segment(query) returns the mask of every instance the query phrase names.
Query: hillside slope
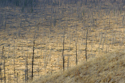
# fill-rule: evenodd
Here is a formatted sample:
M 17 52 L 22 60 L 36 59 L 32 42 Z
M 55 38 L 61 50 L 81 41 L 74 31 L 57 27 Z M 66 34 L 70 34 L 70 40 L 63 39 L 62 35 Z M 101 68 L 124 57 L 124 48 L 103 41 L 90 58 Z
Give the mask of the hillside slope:
M 101 56 L 93 59 L 88 60 L 87 62 L 85 61 L 79 65 L 75 66 L 75 67 L 68 70 L 62 73 L 63 72 L 60 72 L 56 74 L 50 75 L 52 76 L 40 77 L 39 79 L 35 79 L 32 83 L 125 83 L 125 70 L 124 72 L 125 66 L 125 52 L 123 51 L 117 51 L 103 55 L 99 55 Z

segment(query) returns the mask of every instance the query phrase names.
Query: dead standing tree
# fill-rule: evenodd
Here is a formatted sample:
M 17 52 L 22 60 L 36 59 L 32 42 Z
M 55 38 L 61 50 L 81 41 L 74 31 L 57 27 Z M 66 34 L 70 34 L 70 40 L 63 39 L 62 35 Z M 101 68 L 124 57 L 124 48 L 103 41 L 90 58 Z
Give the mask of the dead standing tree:
M 6 79 L 5 72 L 6 74 L 5 69 L 5 58 L 4 51 L 4 47 L 3 45 L 2 52 L 2 57 L 4 60 L 3 64 L 4 72 L 4 83 L 6 83 Z M 1 80 L 2 80 L 2 79 L 1 78 Z
M 33 71 L 34 59 L 34 52 L 35 40 L 33 42 L 33 51 L 32 62 L 32 77 L 31 75 L 33 81 Z
M 35 44 L 36 36 L 36 32 L 37 28 L 36 28 L 34 33 L 33 42 L 33 49 L 32 62 L 32 67 L 31 78 L 33 81 L 33 75 L 34 77 L 33 72 L 34 60 L 34 56 L 35 52 L 34 54 L 35 48 Z
M 88 33 L 88 29 L 87 27 L 86 36 L 86 43 L 85 52 L 86 62 L 87 60 L 87 45 Z
M 2 54 L 0 62 L 0 77 L 1 83 L 2 83 L 2 66 L 1 68 L 2 64 L 2 60 L 3 52 L 3 46 L 2 48 Z
M 64 28 L 63 37 L 63 46 L 62 53 L 63 65 L 63 72 L 65 69 L 65 61 L 64 50 L 65 38 L 65 28 L 63 27 Z
M 28 80 L 28 53 L 25 59 L 25 82 L 29 81 Z
M 0 67 L 0 77 L 1 83 L 2 83 L 2 72 L 1 74 L 2 70 L 1 66 Z M 0 64 L 1 65 L 1 62 Z
M 76 51 L 76 66 L 78 62 L 78 58 L 77 47 L 78 39 L 77 30 L 77 26 L 76 28 L 76 39 L 75 43 Z

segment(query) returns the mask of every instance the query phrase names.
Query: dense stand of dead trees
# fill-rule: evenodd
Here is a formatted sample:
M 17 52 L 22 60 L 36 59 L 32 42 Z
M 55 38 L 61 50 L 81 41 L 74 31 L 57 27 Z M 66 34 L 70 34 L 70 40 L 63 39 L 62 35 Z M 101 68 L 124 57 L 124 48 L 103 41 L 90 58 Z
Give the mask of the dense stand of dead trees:
M 6 83 L 6 77 L 5 73 L 6 75 L 5 62 L 5 56 L 4 51 L 4 47 L 3 45 L 2 51 L 2 55 L 3 59 L 2 57 L 3 61 L 4 59 L 3 63 L 2 62 L 1 60 L 2 65 L 3 64 L 3 70 L 4 68 L 3 77 L 2 76 L 2 69 L 0 66 L 0 75 L 1 83 L 3 79 L 4 83 Z M 62 61 L 63 68 L 63 72 L 65 69 L 65 57 L 64 53 L 65 49 L 65 31 L 66 31 L 64 26 L 63 38 L 62 43 L 63 47 L 62 45 L 62 59 L 63 63 Z M 88 52 L 87 54 L 87 50 L 88 46 L 87 48 L 88 42 L 87 44 L 88 40 L 88 30 L 89 30 L 87 26 L 85 33 L 86 31 L 85 40 L 85 44 L 86 42 L 85 47 L 85 57 L 87 62 L 88 57 L 87 56 Z M 35 39 L 33 42 L 33 46 L 32 61 L 32 73 L 31 71 L 32 76 L 31 74 L 32 80 L 34 76 L 33 72 L 34 72 L 33 68 L 34 70 L 34 58 L 35 44 Z M 76 52 L 75 56 L 76 54 L 76 58 L 75 62 L 77 66 L 78 62 L 78 38 L 75 43 L 75 49 L 76 47 L 75 51 L 76 50 L 75 54 Z M 28 79 L 28 57 L 26 57 L 26 62 L 25 77 L 25 81 L 29 80 Z M 99 49 L 100 49 L 101 41 L 102 43 L 102 48 L 104 48 L 104 42 L 106 39 L 107 30 L 106 30 L 104 39 L 103 40 L 102 42 L 102 37 L 104 36 L 101 36 L 101 37 L 99 45 Z M 68 56 L 68 60 L 67 69 L 69 65 L 69 58 Z M 15 76 L 15 65 L 14 67 L 14 78 Z M 14 56 L 14 66 L 15 64 L 15 54 Z M 17 83 L 18 83 L 18 72 L 17 74 Z M 110 19 L 109 21 L 109 28 L 110 26 Z M 106 52 L 108 50 L 106 46 Z M 114 42 L 115 40 L 117 38 L 114 38 Z M 76 31 L 77 33 L 77 29 L 76 27 Z M 119 36 L 120 38 L 120 35 Z

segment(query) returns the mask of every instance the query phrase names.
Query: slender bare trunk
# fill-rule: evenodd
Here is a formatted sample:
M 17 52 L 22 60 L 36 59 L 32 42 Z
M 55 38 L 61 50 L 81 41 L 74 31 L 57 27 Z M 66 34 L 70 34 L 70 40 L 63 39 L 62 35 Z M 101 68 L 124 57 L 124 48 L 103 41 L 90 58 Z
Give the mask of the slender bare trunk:
M 63 39 L 63 48 L 62 53 L 63 65 L 63 72 L 65 69 L 65 58 L 64 53 L 64 49 L 65 37 L 65 29 L 64 27 Z
M 34 59 L 34 52 L 35 40 L 33 42 L 33 51 L 32 62 L 32 77 L 31 75 L 33 81 L 33 71 Z
M 87 45 L 88 33 L 88 29 L 87 27 L 86 38 L 86 43 L 85 52 L 86 62 L 87 60 Z
M 5 68 L 5 58 L 4 51 L 4 47 L 3 45 L 2 51 L 2 55 L 4 59 L 3 67 L 4 69 L 4 83 L 6 83 L 6 80 L 5 71 L 6 73 Z

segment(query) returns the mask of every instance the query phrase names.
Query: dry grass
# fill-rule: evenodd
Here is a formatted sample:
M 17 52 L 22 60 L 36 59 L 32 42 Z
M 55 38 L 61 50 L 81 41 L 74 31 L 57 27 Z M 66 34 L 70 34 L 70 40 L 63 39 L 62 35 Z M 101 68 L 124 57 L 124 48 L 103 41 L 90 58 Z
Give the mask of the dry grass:
M 125 66 L 125 52 L 121 50 L 117 50 L 117 51 L 106 54 L 104 54 L 99 57 L 91 59 L 90 58 L 87 62 L 83 61 L 84 62 L 74 67 L 69 69 L 69 70 L 63 72 L 61 71 L 55 74 L 48 76 L 44 77 L 40 77 L 38 80 L 38 78 L 33 81 L 32 83 L 125 83 L 125 70 L 124 72 Z
M 24 82 L 25 74 L 24 72 L 25 68 L 25 59 L 28 54 L 28 61 L 29 75 L 31 75 L 31 64 L 32 48 L 33 44 L 32 43 L 35 32 L 36 31 L 36 36 L 35 53 L 34 76 L 35 74 L 34 79 L 38 79 L 38 68 L 40 69 L 39 73 L 40 75 L 44 75 L 49 74 L 48 77 L 52 73 L 61 71 L 60 72 L 62 73 L 62 59 L 61 55 L 62 49 L 62 35 L 63 30 L 62 27 L 64 27 L 68 30 L 66 30 L 65 39 L 66 37 L 65 46 L 65 54 L 67 55 L 71 55 L 70 57 L 69 66 L 72 67 L 76 65 L 75 62 L 75 41 L 78 34 L 78 62 L 87 63 L 82 61 L 86 60 L 85 59 L 84 53 L 85 47 L 85 37 L 86 31 L 81 27 L 86 28 L 88 25 L 90 29 L 89 31 L 88 46 L 88 59 L 95 57 L 98 57 L 99 53 L 101 55 L 100 56 L 106 53 L 106 52 L 113 51 L 116 49 L 124 49 L 124 30 L 125 32 L 124 26 L 122 23 L 122 19 L 124 14 L 124 10 L 122 13 L 116 12 L 116 15 L 114 15 L 114 10 L 110 11 L 111 12 L 107 15 L 105 10 L 102 10 L 96 11 L 96 9 L 90 9 L 84 6 L 82 6 L 80 11 L 76 12 L 77 8 L 76 6 L 71 5 L 72 9 L 71 8 L 72 11 L 67 6 L 64 16 L 61 20 L 57 20 L 56 26 L 51 26 L 49 20 L 51 14 L 56 16 L 57 14 L 57 18 L 52 17 L 52 19 L 57 19 L 61 18 L 60 13 L 58 13 L 54 14 L 49 11 L 49 6 L 46 8 L 44 13 L 39 10 L 43 10 L 38 7 L 38 12 L 40 13 L 34 13 L 34 19 L 31 19 L 32 15 L 28 14 L 26 19 L 31 23 L 29 23 L 30 27 L 26 21 L 25 23 L 25 17 L 23 17 L 23 14 L 18 11 L 14 11 L 13 8 L 2 8 L 5 10 L 7 9 L 8 13 L 6 14 L 16 14 L 15 19 L 14 16 L 10 17 L 14 19 L 7 19 L 7 22 L 11 21 L 12 23 L 10 24 L 8 23 L 5 30 L 0 31 L 0 53 L 2 53 L 1 50 L 3 46 L 5 47 L 6 65 L 6 72 L 7 82 L 13 82 L 15 77 L 17 77 L 17 75 L 16 74 L 14 78 L 14 62 L 13 63 L 14 56 L 16 56 L 15 61 L 16 65 L 15 66 L 15 73 L 18 73 L 18 80 L 20 82 Z M 85 9 L 85 13 L 84 17 L 77 18 L 78 13 L 81 14 L 83 8 Z M 36 30 L 37 26 L 32 25 L 37 23 L 39 24 L 39 29 L 40 30 Z M 68 56 L 65 56 L 66 63 L 67 65 L 68 60 Z M 15 26 L 16 28 L 17 29 L 11 28 L 9 28 L 9 26 Z M 85 78 L 89 77 L 89 75 L 85 73 L 86 77 Z M 82 22 L 81 18 L 83 18 L 85 22 Z M 59 9 L 57 6 L 57 10 L 61 11 L 61 9 Z M 72 15 L 68 14 L 73 11 Z M 51 35 L 49 29 L 51 27 Z M 77 35 L 76 33 L 76 26 L 77 27 Z M 60 79 L 66 76 L 63 75 Z M 110 28 L 109 25 L 109 19 L 110 21 Z M 6 11 L 4 12 L 0 12 L 4 14 Z M 109 27 L 106 30 L 105 27 Z M 45 66 L 46 62 L 47 64 L 45 69 Z M 73 75 L 69 77 L 72 77 L 76 75 Z M 98 68 L 95 64 L 96 69 Z M 20 25 L 19 27 L 20 23 L 22 23 L 21 26 Z M 18 35 L 20 32 L 20 36 Z M 115 39 L 113 42 L 113 38 Z M 73 72 L 73 69 L 69 69 L 72 70 Z M 99 76 L 94 75 L 97 77 Z M 118 28 L 121 27 L 123 28 Z M 102 41 L 101 39 L 102 36 Z M 53 76 L 52 77 L 54 80 Z M 70 79 L 69 82 L 71 81 Z

